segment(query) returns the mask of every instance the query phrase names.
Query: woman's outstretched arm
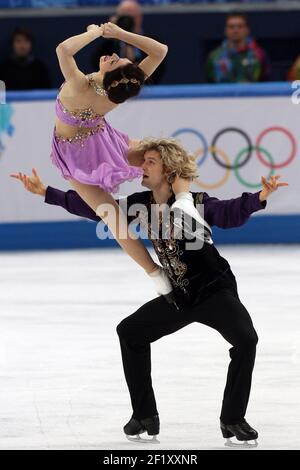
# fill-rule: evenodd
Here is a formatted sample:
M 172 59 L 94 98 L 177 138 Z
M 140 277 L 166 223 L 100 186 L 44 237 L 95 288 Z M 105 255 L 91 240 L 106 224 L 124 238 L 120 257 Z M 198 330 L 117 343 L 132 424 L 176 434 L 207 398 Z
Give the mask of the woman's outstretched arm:
M 96 39 L 103 35 L 103 26 L 91 25 L 87 27 L 87 32 L 69 38 L 62 42 L 57 46 L 56 51 L 61 71 L 64 76 L 65 80 L 75 87 L 81 89 L 89 86 L 85 76 L 78 68 L 74 56 L 77 52 Z

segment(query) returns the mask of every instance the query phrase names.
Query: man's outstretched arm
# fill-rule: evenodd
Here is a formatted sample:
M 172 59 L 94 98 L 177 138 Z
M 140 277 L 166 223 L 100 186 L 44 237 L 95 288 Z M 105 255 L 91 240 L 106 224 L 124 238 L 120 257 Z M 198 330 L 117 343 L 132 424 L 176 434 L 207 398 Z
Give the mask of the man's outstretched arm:
M 76 191 L 72 190 L 64 191 L 48 186 L 46 189 L 44 202 L 48 204 L 62 207 L 70 213 L 81 217 L 96 221 L 101 221 L 100 217 L 96 215 L 95 211 L 80 197 Z
M 263 176 L 261 180 L 262 184 L 262 190 L 255 193 L 244 192 L 241 197 L 225 200 L 220 200 L 217 198 L 211 197 L 206 193 L 204 193 L 203 201 L 204 205 L 204 215 L 205 219 L 209 225 L 224 228 L 231 228 L 243 225 L 249 218 L 251 214 L 266 207 L 266 201 L 270 195 L 280 187 L 289 185 L 285 182 L 279 182 L 280 175 L 270 177 L 268 181 Z
M 44 202 L 51 205 L 60 206 L 70 213 L 81 217 L 96 221 L 100 221 L 101 220 L 85 201 L 73 190 L 64 191 L 45 185 L 38 174 L 36 169 L 33 168 L 31 177 L 20 172 L 12 174 L 10 176 L 22 182 L 26 190 L 32 193 L 44 197 Z M 134 193 L 123 200 L 124 204 L 123 208 L 126 210 L 126 206 L 130 207 L 130 205 L 143 202 L 145 192 L 143 193 Z M 128 223 L 136 219 L 136 214 L 130 215 L 127 214 Z M 122 200 L 116 200 L 117 204 Z
M 45 186 L 35 168 L 33 168 L 31 177 L 20 172 L 9 175 L 13 178 L 17 179 L 23 183 L 25 189 L 30 192 L 44 197 L 44 201 L 49 204 L 60 206 L 72 214 L 82 217 L 97 221 L 101 220 L 96 214 L 75 191 L 71 190 L 65 192 L 50 186 Z

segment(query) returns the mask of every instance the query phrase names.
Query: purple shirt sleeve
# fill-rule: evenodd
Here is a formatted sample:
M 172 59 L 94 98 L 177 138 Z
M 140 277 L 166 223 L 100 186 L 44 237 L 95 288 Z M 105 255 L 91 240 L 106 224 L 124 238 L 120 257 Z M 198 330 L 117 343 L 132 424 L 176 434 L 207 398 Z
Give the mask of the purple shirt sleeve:
M 237 227 L 244 224 L 249 218 L 251 214 L 266 207 L 266 201 L 262 202 L 259 201 L 259 192 L 255 193 L 250 193 L 244 192 L 241 197 L 228 200 L 220 200 L 214 197 L 210 197 L 206 192 L 203 197 L 204 211 L 204 215 L 205 219 L 210 226 L 217 226 L 221 228 L 230 228 Z M 46 203 L 62 207 L 70 213 L 78 216 L 96 221 L 101 220 L 95 213 L 74 190 L 69 190 L 65 192 L 48 186 L 46 191 L 45 200 Z M 133 195 L 128 199 L 134 199 Z
M 96 221 L 100 221 L 101 220 L 96 214 L 74 190 L 69 190 L 65 192 L 48 186 L 46 190 L 45 203 L 60 206 L 69 212 L 69 213 Z
M 46 190 L 45 203 L 59 206 L 63 208 L 72 214 L 85 218 L 93 220 L 97 222 L 101 220 L 84 200 L 79 196 L 77 192 L 73 190 L 69 190 L 65 192 L 55 188 L 48 186 Z M 126 205 L 127 203 L 129 209 L 131 204 L 140 203 L 145 203 L 144 198 L 147 191 L 142 193 L 134 193 L 126 198 L 122 199 L 122 203 L 124 203 L 124 208 L 121 204 L 120 200 L 116 200 L 117 203 L 120 204 L 125 213 L 127 208 Z M 128 223 L 134 221 L 138 217 L 134 213 L 129 215 L 127 211 L 127 217 Z
M 203 197 L 204 211 L 204 218 L 210 226 L 216 226 L 222 228 L 231 228 L 243 225 L 249 218 L 251 214 L 266 207 L 266 201 L 260 202 L 259 197 L 260 191 L 256 193 L 252 193 L 244 192 L 241 197 L 225 200 L 220 200 L 214 197 L 210 197 L 206 192 Z

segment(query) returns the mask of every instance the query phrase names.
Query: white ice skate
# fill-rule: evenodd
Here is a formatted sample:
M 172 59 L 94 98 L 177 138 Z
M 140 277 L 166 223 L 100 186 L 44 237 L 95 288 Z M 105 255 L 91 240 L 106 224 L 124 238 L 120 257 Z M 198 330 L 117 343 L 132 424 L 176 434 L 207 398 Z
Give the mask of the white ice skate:
M 145 432 L 144 430 L 143 432 L 133 436 L 129 435 L 126 435 L 126 437 L 129 441 L 134 442 L 138 444 L 160 444 L 160 442 L 157 438 L 157 435 L 149 436 L 149 438 L 144 438 L 139 435 Z
M 248 441 L 240 442 L 232 442 L 230 438 L 227 438 L 225 444 L 223 444 L 227 447 L 243 449 L 250 448 L 256 448 L 258 445 L 257 439 L 256 441 L 255 439 L 253 443 Z

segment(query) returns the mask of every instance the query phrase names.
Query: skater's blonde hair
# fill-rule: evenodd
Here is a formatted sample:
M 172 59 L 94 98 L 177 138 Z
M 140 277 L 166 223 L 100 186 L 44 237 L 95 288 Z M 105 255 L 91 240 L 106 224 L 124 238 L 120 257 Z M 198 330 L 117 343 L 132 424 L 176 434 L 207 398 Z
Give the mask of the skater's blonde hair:
M 177 140 L 173 139 L 145 138 L 139 142 L 137 149 L 140 152 L 144 154 L 148 151 L 154 150 L 158 152 L 161 158 L 166 173 L 175 173 L 180 177 L 186 179 L 193 179 L 198 176 L 197 171 L 196 157 L 192 154 L 188 153 Z

